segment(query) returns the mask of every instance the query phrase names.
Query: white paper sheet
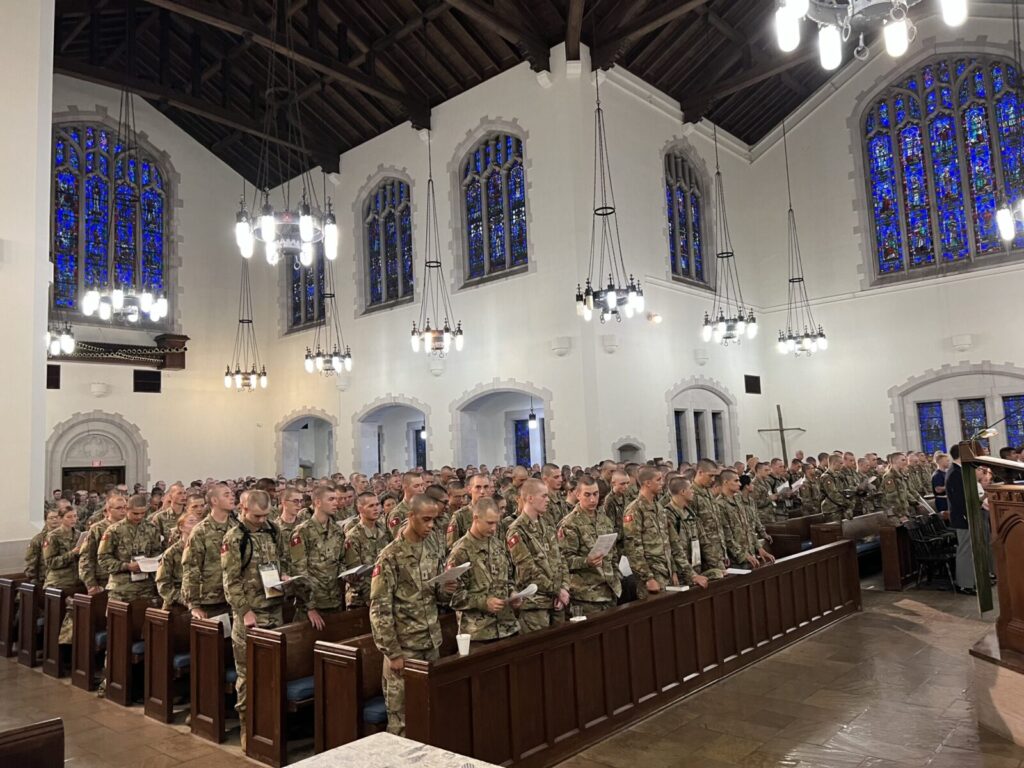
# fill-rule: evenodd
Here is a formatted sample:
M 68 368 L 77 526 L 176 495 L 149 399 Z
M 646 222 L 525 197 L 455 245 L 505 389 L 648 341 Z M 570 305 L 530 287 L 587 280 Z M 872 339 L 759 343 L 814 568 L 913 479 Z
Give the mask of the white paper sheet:
M 626 578 L 632 575 L 633 573 L 629 564 L 628 558 L 624 555 L 620 558 L 619 565 L 619 570 L 622 577 Z
M 90 532 L 89 530 L 84 530 L 80 535 L 76 543 L 75 547 L 80 548 L 85 542 L 88 539 Z
M 600 534 L 588 554 L 587 559 L 593 558 L 598 555 L 602 557 L 606 556 L 612 549 L 618 537 L 617 533 Z
M 151 557 L 137 556 L 132 559 L 139 564 L 141 573 L 155 573 L 157 570 L 161 560 L 161 556 Z
M 364 564 L 355 566 L 344 571 L 339 574 L 339 578 L 353 578 L 353 579 L 361 577 L 373 570 L 373 564 Z
M 750 575 L 751 571 L 743 569 L 737 568 L 727 568 L 725 571 L 726 574 L 731 575 Z
M 444 571 L 442 573 L 426 582 L 428 584 L 433 584 L 444 585 L 457 579 L 469 569 L 471 564 L 467 562 Z
M 690 590 L 690 587 L 687 585 L 676 586 L 670 585 L 665 586 L 665 592 L 686 592 Z
M 538 590 L 536 584 L 532 583 L 522 590 L 522 591 L 511 594 L 508 599 L 510 601 L 518 599 L 526 599 L 536 594 Z
M 232 621 L 229 613 L 224 613 L 210 618 L 211 620 L 216 621 L 222 625 L 222 636 L 226 638 L 230 637 L 232 629 Z

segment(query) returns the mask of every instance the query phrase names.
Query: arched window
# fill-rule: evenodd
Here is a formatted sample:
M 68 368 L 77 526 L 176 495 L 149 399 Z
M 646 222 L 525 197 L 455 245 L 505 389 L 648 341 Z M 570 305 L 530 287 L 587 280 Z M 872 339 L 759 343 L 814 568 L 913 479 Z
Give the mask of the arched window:
M 410 188 L 407 183 L 399 179 L 390 177 L 382 180 L 368 196 L 363 206 L 363 223 L 367 264 L 367 309 L 382 307 L 412 299 L 414 267 Z
M 468 282 L 525 268 L 528 264 L 525 169 L 523 163 L 523 141 L 514 135 L 501 133 L 490 135 L 474 147 L 462 162 L 461 177 L 463 221 L 465 244 L 465 275 Z
M 669 252 L 671 271 L 674 277 L 706 283 L 707 279 L 704 262 L 704 194 L 698 175 L 686 156 L 678 152 L 669 152 L 665 157 L 665 195 L 668 224 Z
M 325 314 L 325 307 L 323 298 L 324 288 L 324 265 L 325 259 L 322 241 L 314 244 L 314 260 L 308 268 L 301 265 L 298 258 L 289 256 L 287 261 L 289 273 L 289 306 L 288 325 L 289 331 L 302 329 L 323 321 Z
M 995 219 L 1001 189 L 1015 204 L 1024 194 L 1024 162 L 1015 67 L 999 57 L 935 57 L 906 74 L 873 100 L 862 120 L 876 281 L 933 274 L 944 265 L 981 264 L 1007 252 L 999 236 Z M 1024 248 L 1024 227 L 1018 222 L 1014 249 Z
M 133 156 L 126 162 L 125 148 L 116 142 L 116 131 L 101 124 L 83 123 L 59 123 L 53 129 L 52 257 L 55 266 L 53 304 L 65 310 L 77 311 L 85 291 L 114 284 L 156 294 L 166 293 L 167 266 L 166 258 L 169 223 L 167 175 L 155 158 L 140 147 L 138 151 L 139 169 Z M 114 224 L 113 234 L 110 227 L 111 216 Z

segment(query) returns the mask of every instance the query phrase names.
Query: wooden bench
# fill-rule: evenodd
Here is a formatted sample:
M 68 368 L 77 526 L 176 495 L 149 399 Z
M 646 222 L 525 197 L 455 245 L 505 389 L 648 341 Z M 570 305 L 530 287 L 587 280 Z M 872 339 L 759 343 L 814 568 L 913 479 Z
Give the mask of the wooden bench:
M 42 587 L 31 582 L 23 582 L 18 585 L 17 592 L 19 598 L 18 621 L 18 662 L 24 666 L 33 667 L 38 666 L 42 643 L 43 615 L 43 600 Z
M 69 674 L 70 649 L 63 649 L 59 643 L 59 636 L 66 612 L 68 602 L 74 593 L 53 587 L 48 587 L 44 589 L 43 661 L 42 668 L 45 675 L 59 678 Z
M 223 626 L 215 620 L 191 618 L 189 634 L 189 650 L 191 658 L 190 679 L 190 704 L 191 708 L 190 729 L 193 735 L 218 743 L 224 740 L 227 708 L 225 699 L 234 695 L 234 687 L 237 676 L 234 665 L 231 639 L 223 636 Z
M 817 514 L 795 517 L 783 522 L 765 523 L 765 531 L 773 538 L 769 550 L 777 557 L 784 557 L 800 553 L 814 546 L 811 537 L 811 526 L 823 523 L 826 517 L 822 512 Z
M 490 763 L 528 768 L 549 767 L 677 700 L 860 610 L 861 600 L 854 543 L 843 541 L 786 558 L 742 576 L 729 576 L 704 588 L 665 594 L 621 606 L 593 618 L 493 643 L 472 645 L 469 657 L 446 656 L 432 662 L 405 661 L 406 738 Z
M 884 586 L 887 591 L 900 591 L 915 577 L 915 571 L 908 533 L 903 525 L 893 526 L 889 524 L 884 512 L 875 512 L 834 523 L 812 526 L 812 538 L 816 546 L 845 539 L 855 541 L 858 557 L 866 556 L 876 552 L 880 552 Z
M 72 599 L 73 633 L 71 661 L 71 681 L 74 686 L 87 691 L 95 690 L 98 682 L 97 673 L 101 667 L 100 660 L 106 653 L 107 645 L 107 631 L 106 614 L 108 593 L 104 591 L 93 595 L 83 593 L 75 594 Z
M 129 706 L 133 703 L 139 680 L 138 671 L 145 654 L 145 646 L 142 636 L 142 628 L 146 609 L 151 606 L 150 600 L 145 599 L 128 602 L 108 599 L 107 608 L 107 677 L 106 698 L 123 706 Z
M 172 723 L 174 716 L 173 703 L 176 694 L 188 689 L 185 683 L 190 677 L 191 657 L 189 652 L 190 612 L 182 606 L 175 605 L 170 611 L 157 608 L 146 608 L 143 629 L 143 638 L 145 649 L 144 664 L 144 707 L 146 715 L 165 723 Z
M 7 658 L 14 656 L 16 652 L 17 630 L 17 588 L 24 579 L 23 573 L 0 575 L 0 657 Z
M 57 718 L 0 732 L 0 765 L 16 768 L 63 768 L 65 752 L 63 721 Z
M 308 621 L 289 623 L 275 629 L 252 629 L 246 635 L 248 675 L 246 718 L 246 755 L 276 768 L 287 763 L 287 715 L 311 708 L 314 702 L 313 647 L 316 640 L 339 641 L 365 634 L 370 630 L 368 610 L 364 608 L 324 615 L 325 627 L 320 631 L 314 630 Z
M 383 655 L 376 646 L 371 633 L 338 643 L 318 640 L 314 646 L 314 715 L 315 751 L 319 753 L 386 729 L 387 723 L 387 712 L 381 685 Z M 441 655 L 449 655 L 456 652 L 457 623 L 455 614 L 445 614 L 440 617 L 442 636 Z

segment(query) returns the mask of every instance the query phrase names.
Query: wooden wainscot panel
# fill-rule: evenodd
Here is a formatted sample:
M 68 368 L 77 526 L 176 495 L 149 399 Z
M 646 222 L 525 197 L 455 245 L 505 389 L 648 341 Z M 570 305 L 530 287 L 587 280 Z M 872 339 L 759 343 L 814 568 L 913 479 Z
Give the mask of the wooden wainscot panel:
M 20 599 L 18 616 L 19 632 L 18 662 L 24 666 L 33 667 L 39 665 L 39 653 L 42 643 L 42 628 L 41 624 L 43 599 L 42 587 L 31 582 L 22 582 L 17 589 L 17 593 Z
M 679 698 L 690 693 L 860 609 L 861 603 L 854 542 L 841 541 L 788 557 L 749 574 L 713 582 L 708 589 L 666 594 L 623 606 L 588 620 L 489 644 L 474 644 L 468 657 L 445 655 L 433 662 L 406 661 L 406 734 L 409 738 L 493 763 L 538 768 L 555 764 Z
M 174 718 L 173 702 L 176 694 L 187 689 L 186 682 L 190 676 L 189 636 L 190 614 L 184 606 L 176 605 L 170 610 L 149 607 L 145 613 L 143 636 L 146 652 L 143 662 L 144 670 L 144 706 L 146 715 L 161 722 L 170 723 Z
M 107 679 L 106 698 L 123 706 L 130 706 L 135 698 L 137 683 L 141 682 L 140 669 L 145 652 L 142 630 L 146 609 L 152 605 L 148 599 L 144 599 L 127 602 L 108 599 L 107 608 Z
M 68 672 L 68 663 L 70 651 L 66 649 L 62 649 L 58 641 L 65 614 L 67 603 L 73 593 L 53 587 L 46 587 L 44 591 L 44 631 L 43 654 L 43 674 L 54 677 L 64 677 Z
M 72 599 L 73 623 L 73 632 L 71 666 L 71 681 L 74 686 L 87 691 L 93 691 L 97 685 L 97 673 L 100 668 L 99 657 L 106 652 L 106 613 L 108 594 L 105 590 L 94 595 L 82 593 L 74 595 Z
M 191 714 L 190 729 L 193 734 L 216 743 L 222 742 L 225 738 L 226 698 L 234 694 L 235 672 L 230 638 L 224 637 L 222 624 L 212 619 L 191 618 L 189 644 L 191 660 L 190 691 Z

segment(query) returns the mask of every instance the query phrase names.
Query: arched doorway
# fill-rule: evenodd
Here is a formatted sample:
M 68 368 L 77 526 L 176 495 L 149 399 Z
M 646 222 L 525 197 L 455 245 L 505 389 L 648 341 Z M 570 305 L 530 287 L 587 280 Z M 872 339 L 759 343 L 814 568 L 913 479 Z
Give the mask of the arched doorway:
M 722 464 L 734 461 L 739 450 L 736 399 L 717 382 L 700 378 L 693 378 L 681 382 L 667 393 L 671 456 L 678 463 L 685 462 L 694 463 L 701 458 L 710 458 Z
M 460 465 L 510 466 L 517 464 L 525 466 L 541 465 L 549 460 L 551 435 L 548 426 L 548 398 L 545 393 L 528 391 L 511 386 L 498 385 L 492 389 L 471 393 L 456 404 L 453 414 L 453 425 L 456 448 L 456 462 Z M 530 412 L 537 416 L 531 425 Z
M 304 415 L 293 419 L 279 429 L 280 455 L 277 470 L 287 478 L 308 477 L 323 477 L 331 474 L 334 470 L 334 428 L 332 423 L 326 419 L 315 415 Z
M 137 426 L 119 415 L 96 410 L 88 413 L 77 413 L 67 420 L 56 425 L 47 442 L 47 489 L 61 488 L 103 491 L 109 484 L 124 483 L 130 487 L 136 483 L 147 484 L 149 466 L 147 444 Z
M 431 441 L 426 407 L 414 400 L 405 401 L 394 400 L 386 402 L 372 404 L 361 414 L 357 414 L 355 421 L 355 463 L 360 472 L 367 474 L 390 471 L 396 469 L 403 471 L 417 467 L 429 468 L 428 458 Z
M 622 463 L 640 463 L 645 461 L 645 449 L 643 443 L 635 437 L 625 437 L 613 444 L 613 456 L 616 461 Z

